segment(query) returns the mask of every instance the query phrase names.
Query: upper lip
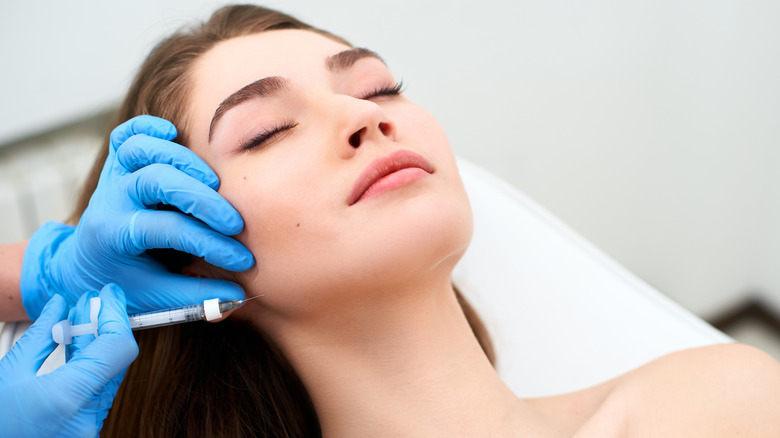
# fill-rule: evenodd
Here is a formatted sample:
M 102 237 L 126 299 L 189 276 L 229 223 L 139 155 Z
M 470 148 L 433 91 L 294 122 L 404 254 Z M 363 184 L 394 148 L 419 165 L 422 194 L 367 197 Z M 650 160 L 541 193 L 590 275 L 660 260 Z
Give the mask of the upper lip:
M 431 174 L 435 171 L 434 167 L 422 156 L 414 152 L 407 150 L 397 150 L 390 154 L 376 159 L 366 166 L 355 181 L 352 190 L 348 199 L 348 205 L 352 205 L 357 202 L 368 189 L 376 182 L 382 178 L 397 171 L 407 168 L 419 168 Z

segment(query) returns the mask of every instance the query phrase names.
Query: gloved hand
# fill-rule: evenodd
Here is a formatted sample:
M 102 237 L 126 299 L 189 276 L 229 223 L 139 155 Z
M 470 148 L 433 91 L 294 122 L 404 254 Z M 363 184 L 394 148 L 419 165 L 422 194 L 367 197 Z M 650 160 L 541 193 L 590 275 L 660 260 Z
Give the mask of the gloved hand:
M 79 343 L 75 344 L 67 363 L 48 374 L 36 376 L 36 372 L 55 346 L 51 331 L 52 326 L 67 316 L 67 307 L 64 299 L 57 294 L 47 303 L 38 319 L 0 362 L 0 435 L 12 437 L 74 437 L 97 436 L 129 364 L 137 357 L 138 349 L 131 331 L 125 307 L 125 299 L 121 289 L 115 285 L 106 285 L 100 293 L 101 306 L 98 318 L 98 336 L 80 336 Z M 89 321 L 89 298 L 96 296 L 95 291 L 84 295 L 71 312 L 71 320 L 81 322 Z
M 117 283 L 126 293 L 129 314 L 195 304 L 211 298 L 226 300 L 244 298 L 243 290 L 236 284 L 224 280 L 194 278 L 173 274 L 144 251 L 154 248 L 171 248 L 204 258 L 209 263 L 231 271 L 242 271 L 253 267 L 254 259 L 249 250 L 231 237 L 243 229 L 243 221 L 237 211 L 215 191 L 220 183 L 216 174 L 192 151 L 170 141 L 177 136 L 175 127 L 168 121 L 150 116 L 138 116 L 117 127 L 111 134 L 110 150 L 97 187 L 77 227 L 51 222 L 44 225 L 31 237 L 25 252 L 21 282 L 22 301 L 28 316 L 34 321 L 45 303 L 58 291 L 66 291 L 66 302 L 72 306 L 83 292 L 99 290 L 106 283 Z M 172 205 L 185 213 L 159 210 L 153 207 L 161 203 Z

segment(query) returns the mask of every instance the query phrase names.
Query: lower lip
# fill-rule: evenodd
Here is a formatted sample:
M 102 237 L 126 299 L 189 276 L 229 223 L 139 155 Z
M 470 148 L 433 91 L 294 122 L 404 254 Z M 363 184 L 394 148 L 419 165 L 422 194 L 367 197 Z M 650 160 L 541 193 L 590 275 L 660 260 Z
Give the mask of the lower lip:
M 412 167 L 414 168 L 405 168 L 389 174 L 378 180 L 368 188 L 358 200 L 357 202 L 383 194 L 411 183 L 429 175 L 429 173 L 420 168 Z

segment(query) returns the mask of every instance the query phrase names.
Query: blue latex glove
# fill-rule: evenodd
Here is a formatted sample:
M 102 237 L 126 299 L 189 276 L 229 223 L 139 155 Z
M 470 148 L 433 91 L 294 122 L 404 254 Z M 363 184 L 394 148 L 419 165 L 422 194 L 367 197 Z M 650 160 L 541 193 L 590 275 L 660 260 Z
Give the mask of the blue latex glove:
M 11 437 L 96 437 L 100 430 L 128 366 L 137 356 L 138 348 L 132 334 L 125 308 L 125 299 L 121 289 L 115 285 L 108 285 L 100 292 L 101 304 L 97 339 L 92 335 L 80 336 L 79 344 L 75 346 L 67 363 L 48 374 L 36 376 L 36 372 L 55 346 L 50 329 L 57 322 L 65 318 L 67 311 L 65 300 L 56 294 L 43 310 L 40 317 L 0 362 L 0 435 Z M 89 298 L 96 296 L 95 291 L 84 295 L 72 312 L 72 320 L 89 321 Z
M 76 227 L 52 222 L 45 224 L 32 236 L 25 252 L 21 281 L 22 302 L 29 317 L 34 320 L 45 303 L 56 293 L 63 293 L 69 305 L 73 305 L 83 292 L 99 290 L 106 283 L 117 283 L 127 295 L 128 312 L 134 313 L 195 304 L 211 298 L 227 300 L 244 298 L 243 290 L 235 283 L 213 279 L 194 278 L 173 274 L 144 252 L 149 248 L 171 248 L 201 257 L 211 264 L 232 271 L 243 271 L 252 267 L 255 261 L 249 250 L 231 237 L 243 230 L 243 221 L 237 211 L 215 191 L 219 185 L 218 177 L 200 158 L 187 148 L 169 141 L 176 137 L 175 127 L 168 121 L 150 116 L 138 116 L 122 124 L 112 132 L 109 153 L 97 187 L 84 214 Z M 158 203 L 169 204 L 188 214 L 154 209 Z

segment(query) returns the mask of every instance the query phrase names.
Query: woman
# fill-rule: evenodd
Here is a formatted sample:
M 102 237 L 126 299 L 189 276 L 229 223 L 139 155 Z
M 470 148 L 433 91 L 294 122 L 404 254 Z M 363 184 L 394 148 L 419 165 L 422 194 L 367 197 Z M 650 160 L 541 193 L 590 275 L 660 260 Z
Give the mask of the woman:
M 203 27 L 165 41 L 154 50 L 140 71 L 118 116 L 123 120 L 145 113 L 169 119 L 178 129 L 177 141 L 199 155 L 220 177 L 219 193 L 239 211 L 246 225 L 237 238 L 253 252 L 258 265 L 238 274 L 167 252 L 157 256 L 172 269 L 198 277 L 217 277 L 240 283 L 250 296 L 259 296 L 218 325 L 189 325 L 138 333 L 139 357 L 129 370 L 104 427 L 108 435 L 159 436 L 177 435 L 356 436 L 776 436 L 780 426 L 775 410 L 780 403 L 780 366 L 766 355 L 744 346 L 717 346 L 672 354 L 599 386 L 571 394 L 532 400 L 517 399 L 491 368 L 480 324 L 452 288 L 449 274 L 468 244 L 472 226 L 469 206 L 447 141 L 436 120 L 404 97 L 387 67 L 373 52 L 353 48 L 340 39 L 278 13 L 247 5 L 220 9 Z M 162 142 L 137 134 L 118 146 L 117 155 L 126 147 L 155 149 Z M 154 136 L 163 121 L 135 118 L 134 133 Z M 85 209 L 106 156 L 100 158 L 80 204 Z
M 383 100 L 390 104 L 399 91 L 389 71 L 377 57 L 368 51 L 352 51 L 342 42 L 319 33 L 294 31 L 302 40 L 283 46 L 273 43 L 285 65 L 294 59 L 313 61 L 351 89 L 336 96 L 337 102 L 323 101 L 319 112 L 309 114 L 309 120 L 320 122 L 300 144 L 319 145 L 318 156 L 328 155 L 330 164 L 321 160 L 297 163 L 283 159 L 290 168 L 282 170 L 278 160 L 264 171 L 258 167 L 240 169 L 241 162 L 248 163 L 234 151 L 222 150 L 222 157 L 234 156 L 224 164 L 240 167 L 222 170 L 240 178 L 230 182 L 222 175 L 220 189 L 222 195 L 241 186 L 264 187 L 264 192 L 243 192 L 254 198 L 246 201 L 268 210 L 244 213 L 263 217 L 254 227 L 245 226 L 244 235 L 264 248 L 255 255 L 260 268 L 237 276 L 226 276 L 263 295 L 263 306 L 253 308 L 248 305 L 234 317 L 245 321 L 245 325 L 232 325 L 238 334 L 229 333 L 207 345 L 246 349 L 246 342 L 259 343 L 259 339 L 247 340 L 246 325 L 257 327 L 272 340 L 274 348 L 284 349 L 283 343 L 311 342 L 302 333 L 287 340 L 273 339 L 273 331 L 287 332 L 287 320 L 319 337 L 326 332 L 325 327 L 339 328 L 343 335 L 359 333 L 365 329 L 344 322 L 368 318 L 382 333 L 389 328 L 381 325 L 412 326 L 402 321 L 387 321 L 382 324 L 377 316 L 388 310 L 396 298 L 404 297 L 419 302 L 414 306 L 422 310 L 422 302 L 433 304 L 440 302 L 457 315 L 459 337 L 478 346 L 469 326 L 461 327 L 463 316 L 449 282 L 450 271 L 467 244 L 471 229 L 469 207 L 446 140 L 431 118 L 412 104 L 404 105 L 410 129 L 427 135 L 414 141 L 437 146 L 434 150 L 416 152 L 409 148 L 387 147 L 372 150 L 364 145 L 388 141 L 374 138 L 376 128 L 382 137 L 393 137 L 396 124 L 370 121 L 379 115 L 377 103 Z M 268 436 L 279 436 L 288 432 L 308 436 L 316 432 L 319 427 L 302 389 L 298 387 L 295 376 L 265 378 L 266 373 L 290 373 L 285 361 L 275 367 L 268 363 L 257 367 L 258 361 L 269 363 L 269 359 L 251 357 L 238 363 L 236 372 L 225 371 L 226 365 L 203 366 L 203 378 L 185 378 L 188 388 L 199 384 L 207 388 L 194 391 L 204 395 L 188 396 L 182 394 L 176 383 L 185 372 L 175 366 L 180 354 L 171 354 L 163 365 L 160 358 L 144 358 L 146 345 L 179 344 L 178 340 L 158 339 L 165 336 L 198 340 L 197 344 L 187 346 L 181 356 L 188 357 L 187 363 L 201 363 L 202 357 L 235 359 L 236 353 L 211 355 L 211 347 L 203 347 L 203 336 L 213 336 L 214 329 L 194 337 L 179 333 L 196 329 L 181 327 L 162 332 L 144 334 L 157 340 L 140 339 L 141 357 L 128 376 L 125 390 L 117 398 L 114 409 L 118 414 L 109 418 L 106 427 L 110 435 L 141 423 L 139 431 L 127 434 L 147 435 L 175 418 L 183 419 L 173 427 L 191 427 L 194 433 L 202 433 L 204 416 L 187 406 L 158 420 L 159 406 L 172 406 L 236 388 L 236 394 L 224 398 L 236 404 L 250 400 L 247 408 L 228 407 L 217 420 L 209 419 L 205 422 L 224 421 L 215 429 L 222 431 L 229 426 L 265 415 L 272 417 L 259 429 L 268 431 Z M 252 72 L 252 78 L 237 78 L 243 83 L 227 84 L 216 97 L 215 105 L 195 103 L 208 98 L 194 95 L 193 84 L 203 81 L 210 84 L 212 77 L 201 77 L 196 73 L 197 65 L 219 65 L 232 69 L 220 59 L 210 61 L 206 56 L 219 38 L 209 33 L 254 34 L 262 27 L 305 27 L 294 20 L 262 9 L 248 7 L 229 9 L 216 14 L 205 36 L 174 38 L 151 55 L 130 92 L 127 106 L 121 118 L 141 113 L 160 115 L 179 125 L 179 142 L 194 147 L 194 132 L 202 133 L 196 153 L 206 152 L 208 143 L 228 145 L 224 137 L 236 129 L 235 124 L 243 111 L 257 103 L 253 97 L 265 93 L 263 105 L 274 104 L 270 92 L 283 93 L 287 79 L 271 79 L 258 82 L 257 71 Z M 381 213 L 371 207 L 373 198 L 394 198 L 395 189 L 381 196 L 382 183 L 365 190 L 376 172 L 384 171 L 383 166 L 411 166 L 415 168 L 397 172 L 394 178 L 408 179 L 397 193 L 405 193 L 424 183 L 430 172 L 438 174 L 433 191 L 427 190 L 418 195 L 414 204 Z M 170 389 L 149 386 L 137 392 L 150 395 L 159 394 L 173 397 L 152 403 L 141 401 L 129 391 L 148 381 L 174 383 Z M 327 57 L 305 53 L 295 54 L 288 51 L 296 47 L 305 48 L 318 41 L 332 43 Z M 422 285 L 403 284 L 425 276 L 439 291 L 434 301 L 414 290 Z M 232 378 L 245 368 L 256 368 L 260 376 L 249 376 L 239 383 L 210 381 L 217 368 L 218 378 Z M 294 407 L 274 410 L 280 402 L 274 400 L 258 407 L 255 394 L 275 390 L 277 398 Z M 325 134 L 338 126 L 341 131 L 343 151 L 327 152 L 324 145 L 336 145 L 332 138 L 325 140 Z M 271 142 L 281 140 L 281 132 L 270 133 L 276 125 L 263 126 L 262 134 L 276 138 L 254 139 L 253 148 L 260 148 L 260 141 Z M 192 114 L 187 110 L 196 106 L 204 109 L 204 125 L 189 125 Z M 214 276 L 214 272 L 196 263 L 184 268 L 195 275 Z M 324 117 L 338 106 L 346 104 L 341 121 Z M 406 250 L 410 245 L 425 241 L 426 253 L 410 254 Z M 269 385 L 283 385 L 281 389 L 245 391 L 265 381 Z M 483 353 L 477 351 L 478 366 L 491 368 Z M 185 53 L 189 61 L 186 65 L 171 52 Z M 334 165 L 342 162 L 352 163 L 336 174 Z M 345 359 L 352 354 L 340 346 L 338 355 Z M 324 80 L 312 77 L 300 79 L 300 83 Z M 255 178 L 261 174 L 271 177 L 261 183 Z M 139 106 L 136 96 L 149 96 Z M 350 192 L 336 193 L 335 184 Z M 356 371 L 340 366 L 353 378 Z M 309 389 L 316 407 L 318 394 Z M 491 369 L 491 382 L 500 383 Z M 260 321 L 281 323 L 265 327 Z M 171 370 L 172 377 L 160 376 L 162 372 Z M 285 187 L 274 186 L 272 174 L 277 174 L 276 183 Z M 131 409 L 144 410 L 137 414 L 128 414 Z M 311 66 L 300 66 L 296 68 L 306 72 Z M 281 423 L 273 417 L 290 417 Z M 364 92 L 358 100 L 350 95 Z M 305 382 L 308 377 L 296 369 Z M 360 349 L 365 349 L 366 342 L 360 341 Z M 206 72 L 220 77 L 222 72 Z M 195 348 L 202 348 L 206 352 L 196 353 Z M 349 161 L 350 155 L 362 158 Z M 294 197 L 279 196 L 294 192 Z M 117 154 L 121 154 L 124 145 L 120 145 Z M 323 173 L 323 165 L 332 169 Z M 288 351 L 284 355 L 295 362 Z M 295 351 L 305 351 L 290 344 Z M 376 352 L 386 356 L 388 350 Z M 212 83 L 207 89 L 216 91 Z M 505 396 L 512 396 L 504 387 Z M 306 147 L 298 150 L 305 155 Z M 334 340 L 341 336 L 333 333 Z

